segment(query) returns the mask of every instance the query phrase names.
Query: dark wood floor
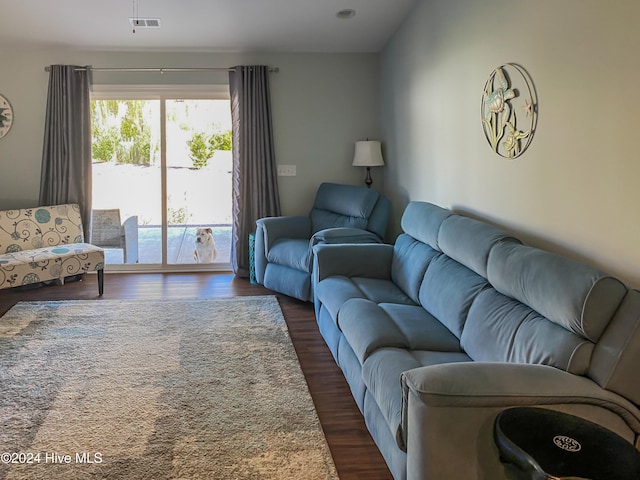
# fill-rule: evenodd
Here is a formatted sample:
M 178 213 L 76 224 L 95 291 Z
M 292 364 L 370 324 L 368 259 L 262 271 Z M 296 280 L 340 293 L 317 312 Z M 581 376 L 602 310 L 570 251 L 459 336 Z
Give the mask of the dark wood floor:
M 278 294 L 279 301 L 304 373 L 341 480 L 388 480 L 392 478 L 383 460 L 365 427 L 363 419 L 352 398 L 347 384 L 318 331 L 312 305 Z M 98 298 L 96 275 L 87 275 L 83 281 L 31 289 L 12 289 L 0 290 L 0 316 L 19 301 L 89 299 L 141 299 L 213 298 L 220 297 L 273 294 L 269 290 L 250 284 L 248 280 L 235 278 L 232 274 L 213 273 L 179 274 L 105 274 L 105 294 Z

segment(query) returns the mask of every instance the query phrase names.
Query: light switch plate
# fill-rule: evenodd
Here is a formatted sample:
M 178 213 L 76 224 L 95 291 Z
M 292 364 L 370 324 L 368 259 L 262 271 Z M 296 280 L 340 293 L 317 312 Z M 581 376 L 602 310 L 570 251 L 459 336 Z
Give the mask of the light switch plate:
M 278 177 L 279 176 L 296 176 L 296 165 L 278 165 L 277 170 Z

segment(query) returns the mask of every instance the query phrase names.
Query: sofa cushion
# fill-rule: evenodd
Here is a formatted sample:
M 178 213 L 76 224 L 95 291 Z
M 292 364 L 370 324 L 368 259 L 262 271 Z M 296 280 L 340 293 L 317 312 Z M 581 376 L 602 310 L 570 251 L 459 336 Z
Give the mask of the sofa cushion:
M 508 234 L 486 223 L 467 217 L 459 215 L 451 215 L 443 221 L 439 231 L 438 244 L 441 251 L 453 259 L 482 276 L 486 278 L 487 274 L 487 263 L 491 249 L 498 242 L 508 240 L 517 243 L 521 242 Z
M 0 254 L 0 288 L 8 288 L 22 285 L 26 285 L 83 274 L 88 272 L 102 270 L 104 266 L 104 250 L 91 244 L 81 243 L 71 243 L 48 247 L 19 251 L 11 253 Z
M 446 352 L 463 352 L 460 343 L 457 337 L 450 332 L 444 325 L 420 306 L 405 305 L 386 303 L 378 305 L 387 315 L 403 334 L 406 340 L 406 347 L 410 350 L 426 350 Z
M 338 311 L 346 301 L 352 298 L 361 298 L 366 299 L 366 295 L 356 285 L 351 278 L 344 276 L 332 276 L 321 281 L 316 285 L 315 292 L 317 299 L 331 315 L 332 319 L 336 320 L 338 315 Z
M 399 348 L 383 348 L 372 353 L 366 360 L 362 369 L 362 377 L 365 384 L 385 419 L 399 447 L 404 449 L 403 440 L 401 433 L 402 391 L 400 377 L 403 372 L 419 367 L 456 362 L 468 362 L 472 360 L 463 352 L 445 352 L 418 350 L 410 350 Z
M 379 348 L 393 347 L 414 350 L 427 350 L 457 352 L 462 352 L 459 340 L 435 318 L 419 306 L 391 304 L 377 304 L 369 300 L 354 298 L 344 303 L 338 315 L 338 325 L 362 365 L 367 357 Z
M 529 306 L 553 322 L 594 342 L 598 341 L 604 329 L 619 306 L 627 291 L 623 283 L 592 267 L 555 254 L 527 246 L 507 242 L 497 244 L 490 253 L 488 268 L 488 278 L 493 286 L 502 294 L 512 297 Z
M 505 362 L 549 365 L 573 373 L 581 375 L 587 373 L 594 345 L 589 341 L 550 321 L 524 304 L 503 295 L 492 289 L 487 289 L 479 294 L 470 309 L 461 339 L 462 346 L 468 355 L 476 361 L 489 362 Z
M 413 301 L 401 290 L 389 280 L 360 277 L 333 276 L 322 280 L 317 285 L 315 290 L 317 298 L 331 314 L 332 318 L 337 319 L 339 310 L 346 301 L 352 298 L 358 298 L 371 300 L 375 303 L 394 303 L 414 305 Z
M 436 250 L 440 250 L 438 244 L 438 235 L 440 227 L 443 221 L 453 213 L 441 207 L 425 202 L 412 202 L 407 205 L 401 220 L 401 225 L 403 232 L 411 236 L 415 239 L 428 245 Z
M 344 303 L 340 310 L 338 317 L 338 326 L 361 364 L 363 364 L 367 356 L 379 348 L 389 347 L 406 348 L 407 340 L 404 334 L 380 306 L 371 300 L 354 298 Z
M 415 303 L 399 288 L 392 282 L 388 280 L 363 277 L 353 277 L 352 281 L 365 295 L 369 299 L 375 303 L 394 303 L 408 305 L 415 305 Z
M 486 279 L 478 275 L 445 255 L 441 255 L 432 261 L 428 267 L 420 291 L 420 299 L 422 306 L 447 327 L 456 337 L 460 338 L 471 304 L 478 293 L 489 286 Z
M 375 233 L 381 240 L 384 240 L 387 228 L 387 225 L 391 210 L 391 203 L 389 199 L 382 195 L 379 195 L 378 199 L 372 212 L 369 218 L 367 229 L 368 230 Z
M 309 239 L 294 239 L 288 238 L 275 241 L 267 253 L 267 259 L 270 263 L 274 263 L 283 266 L 306 272 L 310 272 L 310 260 Z
M 391 270 L 391 276 L 394 284 L 398 285 L 415 303 L 419 303 L 419 292 L 420 286 L 427 268 L 431 261 L 437 256 L 442 253 L 406 234 L 401 234 L 395 242 Z

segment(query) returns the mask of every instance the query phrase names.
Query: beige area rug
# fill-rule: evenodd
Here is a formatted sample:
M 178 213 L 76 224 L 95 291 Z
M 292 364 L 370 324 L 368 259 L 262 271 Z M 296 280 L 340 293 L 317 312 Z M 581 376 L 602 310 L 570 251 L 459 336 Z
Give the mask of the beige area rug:
M 276 298 L 271 296 L 205 300 L 163 301 L 79 301 L 18 303 L 0 319 L 0 479 L 134 479 L 138 480 L 189 479 L 338 479 L 336 471 Z

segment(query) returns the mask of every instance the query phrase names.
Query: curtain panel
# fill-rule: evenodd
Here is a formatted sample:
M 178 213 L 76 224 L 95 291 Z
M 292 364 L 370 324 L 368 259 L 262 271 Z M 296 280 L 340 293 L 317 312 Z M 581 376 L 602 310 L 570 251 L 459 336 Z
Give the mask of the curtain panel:
M 280 215 L 280 206 L 277 182 L 277 167 L 275 157 L 269 88 L 269 70 L 267 66 L 237 66 L 229 72 L 231 103 L 233 143 L 233 215 L 231 257 L 231 262 L 234 273 L 241 277 L 249 277 L 249 234 L 255 232 L 256 220 L 260 218 Z
M 68 65 L 51 65 L 50 70 L 43 147 L 39 202 L 40 206 L 73 203 L 79 204 L 84 228 L 85 241 L 89 241 L 89 235 L 91 223 L 92 171 L 90 105 L 90 68 Z

